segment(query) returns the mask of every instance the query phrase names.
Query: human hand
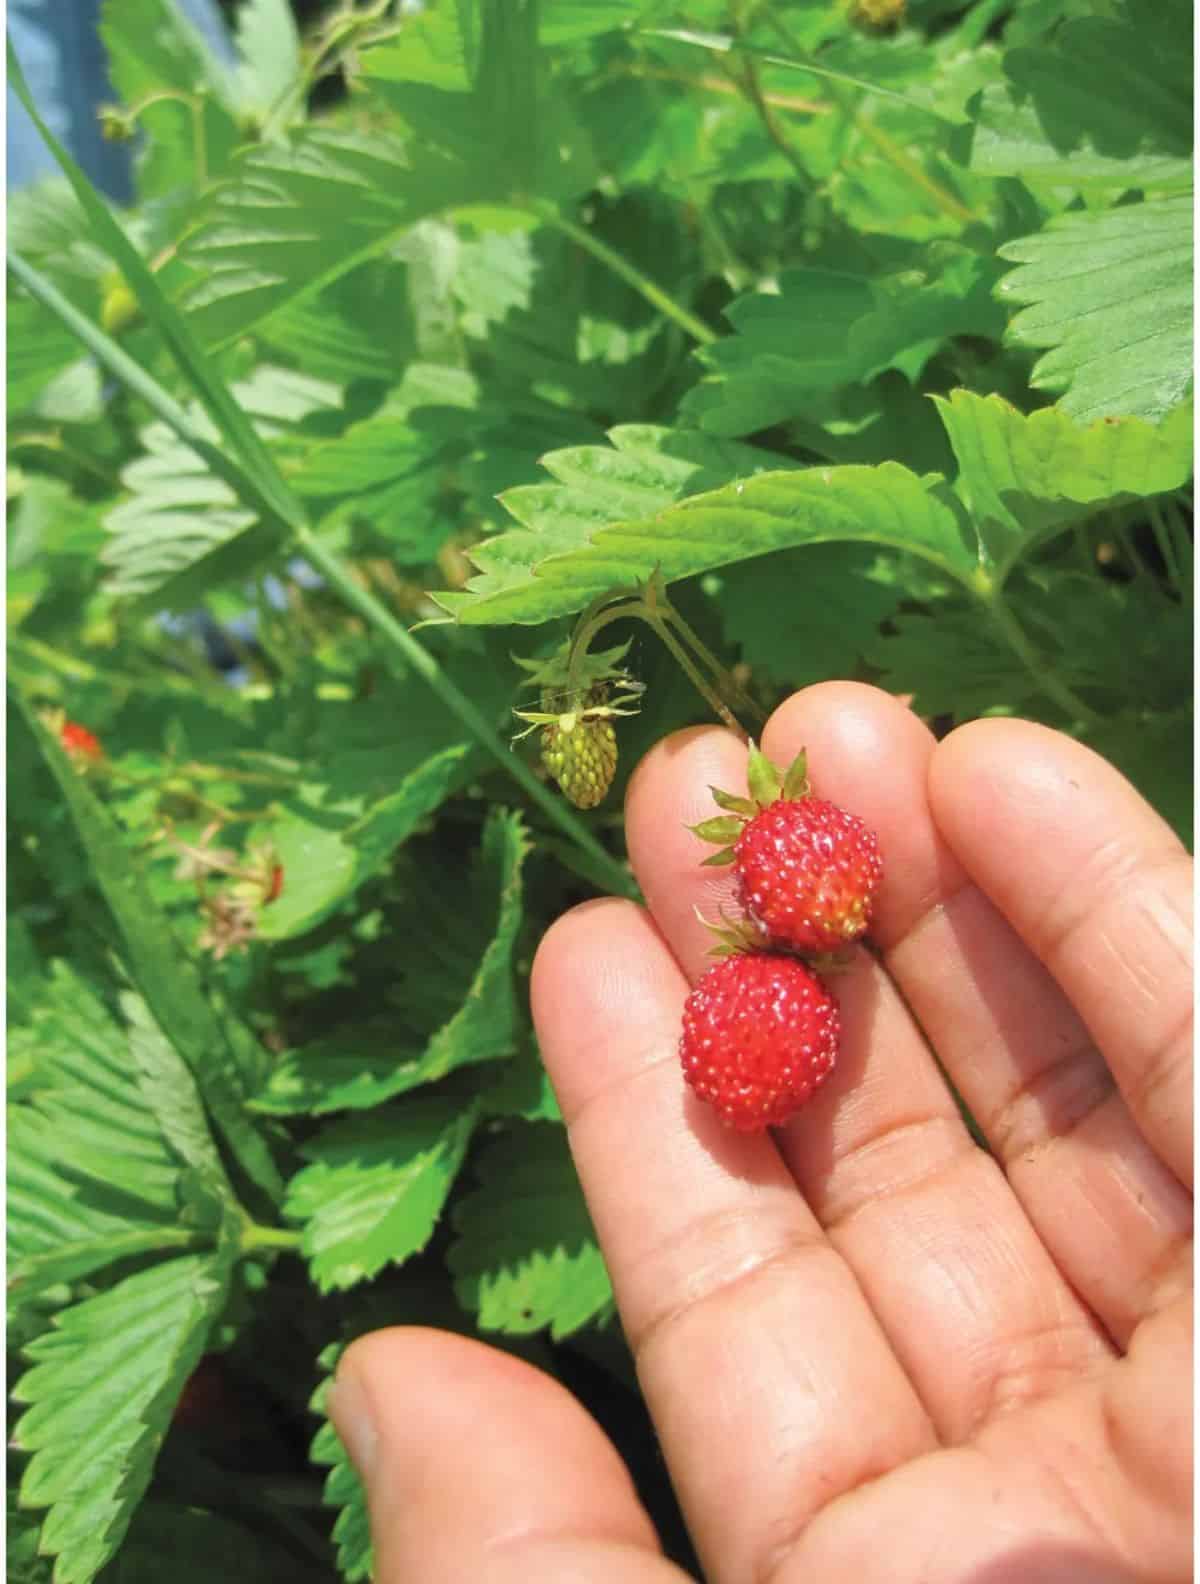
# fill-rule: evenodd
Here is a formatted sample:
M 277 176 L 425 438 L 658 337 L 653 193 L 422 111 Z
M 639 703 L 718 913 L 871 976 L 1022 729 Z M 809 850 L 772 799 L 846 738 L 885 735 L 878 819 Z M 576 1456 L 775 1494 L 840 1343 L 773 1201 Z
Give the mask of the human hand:
M 729 871 L 699 868 L 704 850 L 685 827 L 712 814 L 709 785 L 737 787 L 746 750 L 716 728 L 679 733 L 654 748 L 633 778 L 626 810 L 630 853 L 650 911 L 613 899 L 587 904 L 558 921 L 540 946 L 531 986 L 536 1024 L 650 1410 L 707 1578 L 718 1581 L 922 1584 L 1094 1584 L 1191 1578 L 1191 864 L 1174 835 L 1115 771 L 1081 745 L 1038 726 L 999 718 L 967 725 L 940 744 L 890 696 L 855 684 L 824 684 L 792 697 L 765 728 L 763 750 L 779 764 L 807 745 L 815 790 L 860 815 L 878 834 L 886 876 L 868 950 L 835 983 L 844 1025 L 840 1065 L 808 1107 L 776 1134 L 736 1135 L 686 1092 L 676 1055 L 681 1007 L 709 944 L 694 907 L 711 917 L 729 897 Z M 457 1336 L 402 1327 L 359 1340 L 341 1362 L 332 1415 L 367 1481 L 379 1582 L 584 1580 L 648 1584 L 683 1576 L 664 1558 L 613 1447 L 562 1386 L 510 1356 Z M 973 1145 L 925 1038 L 982 1126 L 994 1155 Z

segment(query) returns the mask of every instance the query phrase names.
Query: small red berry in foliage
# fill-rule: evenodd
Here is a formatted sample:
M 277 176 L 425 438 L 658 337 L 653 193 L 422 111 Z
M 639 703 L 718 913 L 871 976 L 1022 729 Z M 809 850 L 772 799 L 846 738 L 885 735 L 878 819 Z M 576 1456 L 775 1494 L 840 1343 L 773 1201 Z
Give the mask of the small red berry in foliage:
M 840 1027 L 837 1003 L 819 979 L 797 959 L 782 953 L 751 951 L 727 955 L 707 971 L 685 1004 L 680 1052 L 685 1079 L 700 1099 L 712 1105 L 726 1125 L 748 1133 L 784 1123 L 806 1102 L 832 1071 L 838 1054 Z
M 236 1391 L 220 1359 L 210 1354 L 202 1357 L 185 1383 L 172 1415 L 172 1425 L 190 1431 L 206 1431 L 235 1428 L 240 1417 L 240 1402 Z
M 103 757 L 103 750 L 99 739 L 86 727 L 78 723 L 68 720 L 61 725 L 59 736 L 61 745 L 68 754 L 78 759 L 96 762 Z
M 821 954 L 839 950 L 866 932 L 882 877 L 882 865 L 875 836 L 862 820 L 832 803 L 812 796 L 807 783 L 805 756 L 802 752 L 783 777 L 757 748 L 752 748 L 749 769 L 750 799 L 714 791 L 714 798 L 729 813 L 694 828 L 703 839 L 729 844 L 706 862 L 734 864 L 740 902 L 750 921 L 770 944 L 803 953 Z

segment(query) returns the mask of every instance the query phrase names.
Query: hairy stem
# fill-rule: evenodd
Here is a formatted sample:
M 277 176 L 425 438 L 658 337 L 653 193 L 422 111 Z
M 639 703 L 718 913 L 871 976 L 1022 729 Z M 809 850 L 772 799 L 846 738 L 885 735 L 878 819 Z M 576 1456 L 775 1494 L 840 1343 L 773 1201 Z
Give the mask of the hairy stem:
M 247 1218 L 243 1224 L 240 1240 L 240 1248 L 243 1253 L 269 1249 L 300 1252 L 301 1232 L 293 1229 L 262 1225 Z
M 1080 723 L 1095 724 L 1102 718 L 1064 682 L 1037 652 L 1016 620 L 1000 592 L 995 589 L 985 602 L 1007 643 L 1024 665 L 1042 693 L 1055 702 L 1074 720 Z
M 561 215 L 553 205 L 543 199 L 522 199 L 520 206 L 583 248 L 636 291 L 647 301 L 699 343 L 710 344 L 718 339 L 717 333 L 621 254 L 603 242 L 590 231 Z

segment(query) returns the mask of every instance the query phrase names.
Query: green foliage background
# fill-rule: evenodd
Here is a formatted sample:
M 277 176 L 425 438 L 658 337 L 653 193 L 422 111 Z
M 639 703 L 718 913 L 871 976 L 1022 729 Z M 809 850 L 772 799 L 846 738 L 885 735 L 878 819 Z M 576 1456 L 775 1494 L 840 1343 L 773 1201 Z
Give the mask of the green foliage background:
M 676 605 L 765 710 L 795 686 L 849 674 L 904 694 L 940 730 L 977 714 L 1021 712 L 1077 734 L 1114 760 L 1191 840 L 1191 15 L 1179 0 L 911 0 L 879 28 L 844 1 L 442 0 L 405 16 L 385 0 L 341 0 L 301 39 L 284 0 L 243 0 L 235 69 L 216 62 L 168 0 L 108 0 L 102 29 L 118 96 L 109 129 L 137 135 L 138 207 L 114 214 L 77 169 L 10 200 L 9 401 L 10 852 L 9 1283 L 16 1486 L 8 1501 L 14 1577 L 76 1583 L 175 1574 L 360 1579 L 371 1565 L 360 1489 L 319 1409 L 339 1348 L 375 1324 L 414 1320 L 476 1331 L 624 1404 L 631 1448 L 646 1440 L 606 1278 L 529 1025 L 523 977 L 549 919 L 593 890 L 631 891 L 618 818 L 624 776 L 650 741 L 709 712 L 647 628 L 632 632 L 643 713 L 621 724 L 622 768 L 608 803 L 580 816 L 508 744 L 521 676 L 511 654 L 548 655 L 596 595 L 661 574 Z M 241 685 L 227 686 L 172 614 L 202 608 L 230 628 L 255 611 Z M 81 765 L 58 741 L 63 714 L 100 737 L 103 762 Z

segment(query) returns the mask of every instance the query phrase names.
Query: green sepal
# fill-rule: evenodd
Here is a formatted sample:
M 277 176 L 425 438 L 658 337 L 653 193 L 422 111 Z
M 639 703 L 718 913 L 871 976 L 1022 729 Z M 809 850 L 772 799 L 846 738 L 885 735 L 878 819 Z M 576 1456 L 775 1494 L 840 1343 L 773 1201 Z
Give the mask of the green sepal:
M 703 841 L 724 845 L 737 840 L 744 828 L 744 821 L 734 816 L 717 816 L 688 827 L 692 832 Z
M 733 847 L 726 847 L 703 860 L 701 866 L 708 867 L 728 866 L 736 860 Z
M 802 748 L 786 771 L 783 782 L 782 795 L 784 799 L 799 799 L 810 795 L 811 790 L 807 777 L 807 766 L 806 749 Z
M 719 910 L 720 925 L 707 920 L 697 906 L 693 910 L 698 920 L 717 942 L 709 950 L 706 955 L 716 958 L 759 950 L 766 944 L 765 939 L 748 919 L 729 920 L 723 909 Z
M 747 771 L 748 790 L 759 806 L 764 808 L 778 799 L 782 791 L 782 782 L 779 771 L 755 744 L 751 742 Z
M 717 805 L 733 814 L 743 815 L 747 818 L 752 818 L 760 812 L 759 805 L 751 799 L 734 795 L 710 786 L 710 792 Z
M 608 650 L 583 655 L 578 663 L 575 683 L 578 691 L 584 692 L 600 681 L 615 681 L 627 686 L 630 680 L 620 665 L 632 643 L 631 638 L 623 644 Z M 529 675 L 519 684 L 523 687 L 535 686 L 547 691 L 565 690 L 569 679 L 570 641 L 563 643 L 548 659 L 530 660 L 513 654 L 509 657 Z

